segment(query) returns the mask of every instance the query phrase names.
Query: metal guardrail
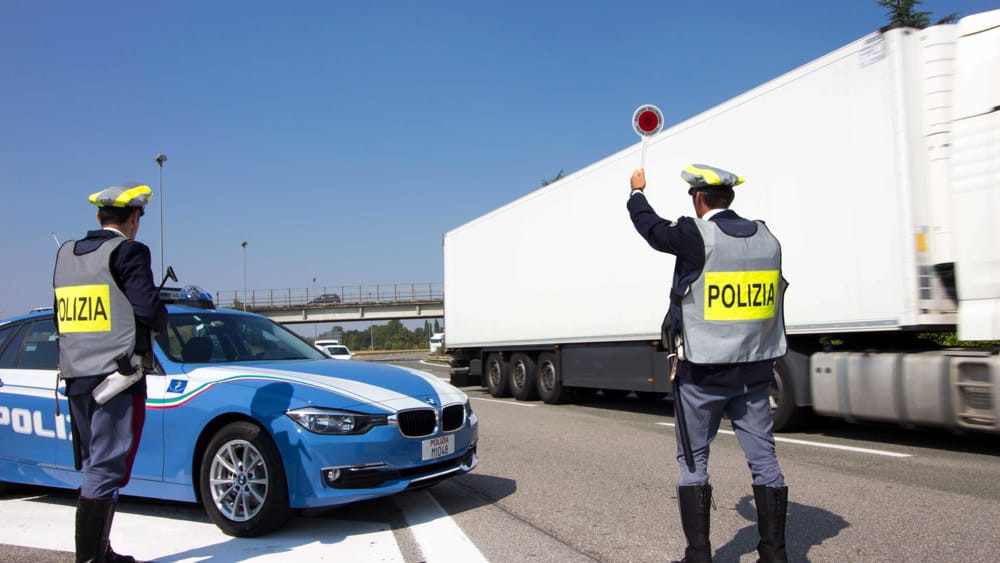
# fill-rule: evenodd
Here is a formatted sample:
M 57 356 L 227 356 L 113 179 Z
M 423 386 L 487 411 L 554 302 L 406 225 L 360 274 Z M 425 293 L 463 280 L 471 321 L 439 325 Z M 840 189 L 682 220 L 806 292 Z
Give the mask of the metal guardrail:
M 314 309 L 334 307 L 345 305 L 366 305 L 396 303 L 435 302 L 443 301 L 443 283 L 402 283 L 397 284 L 327 286 L 312 288 L 248 289 L 245 294 L 242 290 L 220 290 L 215 293 L 215 302 L 217 306 L 225 308 L 242 308 L 244 303 L 248 310 L 259 310 L 297 308 Z

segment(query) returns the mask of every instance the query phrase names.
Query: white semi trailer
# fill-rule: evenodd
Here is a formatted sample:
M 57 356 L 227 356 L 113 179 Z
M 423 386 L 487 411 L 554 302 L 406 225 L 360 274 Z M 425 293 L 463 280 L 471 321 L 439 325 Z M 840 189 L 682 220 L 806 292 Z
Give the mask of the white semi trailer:
M 871 34 L 660 133 L 648 143 L 646 194 L 658 214 L 670 218 L 694 213 L 679 171 L 692 162 L 718 165 L 746 176 L 732 208 L 745 217 L 763 219 L 782 242 L 784 273 L 790 283 L 784 308 L 790 352 L 776 364 L 772 403 L 777 428 L 790 428 L 810 411 L 829 416 L 1000 433 L 1000 359 L 995 349 L 944 349 L 923 336 L 955 329 L 962 340 L 1000 341 L 1000 9 L 923 30 L 896 28 Z M 651 249 L 634 230 L 626 209 L 629 175 L 639 164 L 640 145 L 634 145 L 449 232 L 444 237 L 445 318 L 454 384 L 483 383 L 493 395 L 561 402 L 582 391 L 669 393 L 666 358 L 657 348 L 662 317 L 667 307 L 674 258 Z

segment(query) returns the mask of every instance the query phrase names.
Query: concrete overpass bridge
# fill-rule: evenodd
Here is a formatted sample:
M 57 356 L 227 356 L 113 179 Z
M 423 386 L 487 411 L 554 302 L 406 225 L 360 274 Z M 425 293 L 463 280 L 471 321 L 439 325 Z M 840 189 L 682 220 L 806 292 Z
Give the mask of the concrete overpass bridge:
M 439 318 L 444 316 L 443 283 L 403 283 L 397 284 L 328 286 L 315 288 L 258 289 L 217 291 L 214 296 L 217 307 L 248 310 L 268 317 L 276 322 L 284 324 L 332 322 L 374 321 Z

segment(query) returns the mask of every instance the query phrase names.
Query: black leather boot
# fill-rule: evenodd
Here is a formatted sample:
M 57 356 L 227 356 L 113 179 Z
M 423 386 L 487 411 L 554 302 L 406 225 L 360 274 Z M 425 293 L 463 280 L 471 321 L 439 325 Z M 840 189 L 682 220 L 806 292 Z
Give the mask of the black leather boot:
M 101 498 L 95 499 L 82 497 L 78 498 L 76 517 L 75 541 L 76 545 L 76 563 L 105 563 L 107 547 L 107 534 L 105 530 L 110 528 L 109 515 L 108 517 L 109 507 L 113 510 L 113 498 Z
M 712 487 L 708 484 L 704 485 L 692 485 L 678 486 L 678 497 L 682 526 L 688 544 L 685 550 L 684 558 L 680 561 L 675 563 L 711 563 L 710 526 L 710 506 L 712 502 Z
M 110 531 L 117 505 L 117 496 L 112 501 L 107 513 L 105 528 L 102 532 L 102 536 L 105 548 L 105 556 L 104 563 L 136 563 L 136 560 L 131 556 L 116 554 L 110 545 Z
M 753 489 L 758 519 L 758 529 L 760 537 L 760 542 L 757 547 L 759 558 L 757 563 L 787 563 L 787 556 L 785 542 L 785 531 L 787 510 L 788 492 L 787 486 L 773 487 L 754 485 Z

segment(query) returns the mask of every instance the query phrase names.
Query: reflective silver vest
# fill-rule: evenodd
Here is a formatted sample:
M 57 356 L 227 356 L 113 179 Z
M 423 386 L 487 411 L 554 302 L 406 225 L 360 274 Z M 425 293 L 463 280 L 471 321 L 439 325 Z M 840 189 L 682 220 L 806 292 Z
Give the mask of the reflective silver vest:
M 774 359 L 785 355 L 786 347 L 783 314 L 783 295 L 787 285 L 781 273 L 781 252 L 779 242 L 759 220 L 757 232 L 749 237 L 735 237 L 727 235 L 713 222 L 694 219 L 705 244 L 705 265 L 699 277 L 685 290 L 681 304 L 685 359 L 696 364 L 733 364 Z
M 117 358 L 125 353 L 130 359 L 135 345 L 136 325 L 133 307 L 113 278 L 110 268 L 110 254 L 128 239 L 116 237 L 102 244 L 92 252 L 77 256 L 74 252 L 76 241 L 66 241 L 58 251 L 53 283 L 55 294 L 59 336 L 59 361 L 61 376 L 65 379 L 109 374 L 118 370 Z

